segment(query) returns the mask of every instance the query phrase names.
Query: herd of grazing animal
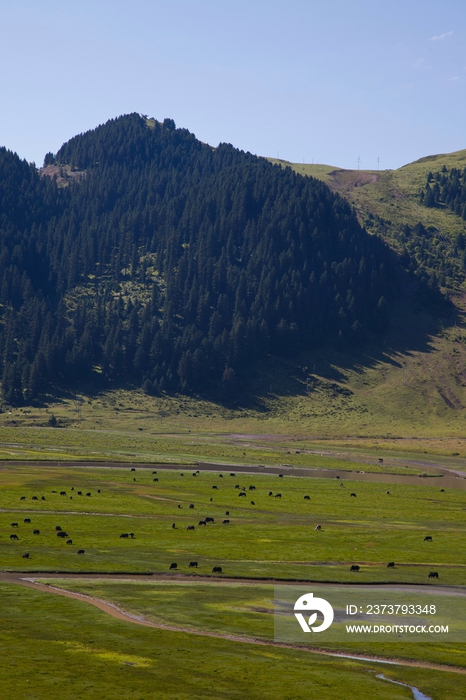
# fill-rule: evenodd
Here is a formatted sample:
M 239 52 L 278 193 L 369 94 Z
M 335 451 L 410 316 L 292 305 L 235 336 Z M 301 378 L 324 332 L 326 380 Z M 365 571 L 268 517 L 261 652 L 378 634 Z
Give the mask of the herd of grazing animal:
M 64 540 L 66 539 L 66 544 L 72 545 L 73 541 L 65 531 L 59 526 L 55 527 L 57 537 Z M 210 517 L 206 517 L 198 522 L 198 526 L 207 526 L 208 523 L 214 523 L 214 518 Z M 239 490 L 238 497 L 246 497 L 246 487 L 236 484 L 234 488 Z M 134 539 L 135 535 L 132 533 L 120 533 L 120 539 Z M 267 496 L 282 499 L 282 493 L 274 493 L 269 491 Z M 352 564 L 349 571 L 356 572 L 361 570 L 360 566 L 356 564 Z M 218 566 L 214 566 L 211 573 L 222 573 L 222 567 Z M 429 578 L 439 578 L 439 574 L 435 571 L 431 571 L 428 575 Z M 20 541 L 18 534 L 14 533 L 10 535 L 10 540 L 15 541 Z M 193 561 L 189 563 L 189 568 L 198 568 L 198 561 Z M 427 535 L 423 538 L 425 542 L 433 542 L 432 535 Z M 170 570 L 179 568 L 177 562 L 172 562 L 169 568 Z M 230 525 L 230 518 L 221 520 L 223 525 Z M 391 569 L 395 568 L 395 562 L 389 562 L 386 567 Z M 195 531 L 195 525 L 189 525 L 185 528 L 189 531 Z M 27 525 L 31 524 L 31 518 L 24 518 L 23 522 Z M 255 491 L 257 486 L 249 485 L 247 491 Z M 13 522 L 10 527 L 19 528 L 19 522 Z M 40 529 L 33 529 L 33 535 L 40 535 Z M 67 496 L 66 490 L 59 491 L 59 496 Z M 30 554 L 27 552 L 21 556 L 26 559 L 30 559 Z M 85 549 L 80 549 L 76 552 L 81 555 L 85 554 Z M 308 495 L 304 495 L 304 500 L 310 501 L 312 498 Z M 314 530 L 319 531 L 323 528 L 320 525 L 316 525 Z M 199 469 L 191 475 L 195 477 L 200 474 Z M 35 501 L 39 500 L 38 496 L 34 495 L 30 498 Z M 189 509 L 194 509 L 195 505 L 191 502 L 188 506 Z M 24 502 L 28 498 L 23 495 L 19 499 Z M 216 484 L 210 487 L 215 490 L 220 490 Z M 76 491 L 78 497 L 85 494 L 81 491 Z M 349 495 L 355 499 L 358 495 L 353 492 Z M 86 492 L 85 497 L 92 497 L 91 492 Z M 176 523 L 172 523 L 172 529 L 177 529 Z M 229 477 L 234 477 L 237 475 L 232 472 Z M 219 478 L 224 478 L 224 474 L 218 474 Z M 43 494 L 40 500 L 47 500 Z M 136 470 L 133 466 L 130 471 L 135 472 Z M 255 505 L 255 501 L 250 501 L 251 505 Z M 182 509 L 182 505 L 178 504 L 178 509 Z M 283 474 L 279 474 L 279 478 L 283 478 Z M 229 515 L 230 511 L 226 511 L 225 515 Z M 152 480 L 158 483 L 158 478 Z M 153 471 L 152 474 L 157 474 L 157 471 Z M 73 486 L 70 491 L 75 491 Z M 55 495 L 58 491 L 52 491 Z M 68 496 L 71 500 L 74 497 Z M 340 486 L 345 485 L 340 482 Z M 444 492 L 444 488 L 439 491 Z M 391 494 L 387 490 L 386 494 Z M 179 475 L 184 476 L 182 472 Z
M 58 524 L 55 528 L 56 536 L 64 540 L 66 537 L 66 545 L 71 545 L 74 543 L 67 533 Z M 20 542 L 20 537 L 16 534 L 10 534 L 10 540 Z M 28 517 L 23 519 L 23 523 L 27 525 L 32 523 L 32 519 Z M 40 536 L 41 532 L 39 529 L 35 528 L 32 532 L 33 535 Z M 27 559 L 31 556 L 29 552 L 22 554 L 22 558 Z M 11 523 L 11 527 L 19 528 L 19 522 Z M 76 553 L 81 555 L 85 554 L 85 549 L 81 549 Z M 59 494 L 61 496 L 67 496 L 66 491 L 62 490 Z M 38 496 L 34 495 L 30 499 L 36 501 L 39 500 Z M 27 497 L 23 495 L 20 497 L 20 501 L 26 501 Z M 87 497 L 91 497 L 93 493 L 89 492 L 85 492 Z M 127 537 L 134 537 L 134 533 L 128 533 Z M 46 497 L 42 495 L 40 500 L 45 501 Z M 81 491 L 77 491 L 77 495 L 83 495 Z M 56 494 L 57 490 L 53 490 L 52 493 Z M 98 489 L 97 493 L 101 493 L 101 489 Z M 74 486 L 70 489 L 74 492 Z M 73 499 L 71 495 L 69 499 Z
M 67 545 L 72 545 L 73 543 L 72 539 L 70 539 L 68 533 L 64 531 L 60 525 L 56 525 L 55 530 L 56 536 L 62 539 L 69 538 L 65 541 Z M 15 534 L 10 534 L 10 540 L 20 541 L 19 535 Z M 22 558 L 26 559 L 30 559 L 30 553 L 27 552 L 22 555 Z M 26 524 L 31 524 L 31 518 L 26 518 L 22 521 Z M 40 535 L 40 529 L 33 529 L 33 535 Z M 11 526 L 18 528 L 20 523 L 11 523 Z M 80 550 L 76 553 L 80 554 L 84 554 L 86 550 Z

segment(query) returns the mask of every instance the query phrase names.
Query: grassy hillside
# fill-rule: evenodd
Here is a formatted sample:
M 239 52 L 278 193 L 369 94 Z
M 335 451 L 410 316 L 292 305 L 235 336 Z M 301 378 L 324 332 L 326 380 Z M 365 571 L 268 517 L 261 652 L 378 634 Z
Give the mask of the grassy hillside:
M 448 289 L 456 289 L 464 283 L 465 275 L 454 242 L 460 232 L 464 234 L 466 230 L 466 222 L 448 209 L 427 208 L 420 203 L 419 195 L 425 185 L 428 174 L 438 172 L 445 166 L 449 170 L 453 168 L 464 169 L 466 165 L 466 149 L 452 153 L 428 156 L 395 170 L 373 171 L 359 170 L 345 170 L 326 165 L 296 164 L 270 159 L 292 168 L 297 172 L 322 180 L 333 190 L 349 200 L 356 210 L 361 223 L 371 232 L 380 234 L 399 252 L 408 251 L 421 267 L 425 267 L 431 274 L 435 272 L 441 285 Z M 420 222 L 428 232 L 422 241 L 416 234 L 406 237 L 405 226 L 414 227 Z

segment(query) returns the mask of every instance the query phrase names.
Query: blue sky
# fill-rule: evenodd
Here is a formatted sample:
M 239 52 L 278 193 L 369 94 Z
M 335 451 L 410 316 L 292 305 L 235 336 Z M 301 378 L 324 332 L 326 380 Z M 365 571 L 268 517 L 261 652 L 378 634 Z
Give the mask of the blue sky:
M 354 168 L 376 169 L 395 168 L 423 156 L 466 148 L 466 0 L 278 0 L 37 0 L 0 0 L 2 39 L 0 46 L 0 143 L 40 166 L 47 151 L 55 151 L 69 138 L 120 114 L 137 111 L 161 120 L 168 116 L 212 146 L 224 141 L 256 154 Z

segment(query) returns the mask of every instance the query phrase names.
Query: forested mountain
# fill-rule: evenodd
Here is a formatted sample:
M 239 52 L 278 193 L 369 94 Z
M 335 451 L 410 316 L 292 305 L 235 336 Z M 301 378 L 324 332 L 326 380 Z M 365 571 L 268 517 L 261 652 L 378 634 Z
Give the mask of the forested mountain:
M 10 404 L 32 398 L 50 385 L 64 385 L 94 377 L 135 380 L 149 393 L 164 391 L 206 391 L 228 383 L 264 354 L 290 355 L 323 344 L 361 344 L 368 335 L 383 333 L 387 323 L 387 303 L 397 292 L 400 266 L 395 255 L 378 236 L 370 236 L 360 226 L 349 205 L 324 184 L 221 143 L 215 150 L 169 120 L 162 123 L 132 114 L 111 121 L 64 144 L 55 156 L 47 154 L 41 174 L 4 148 L 0 153 L 0 254 L 2 281 L 0 352 L 3 359 L 3 396 Z

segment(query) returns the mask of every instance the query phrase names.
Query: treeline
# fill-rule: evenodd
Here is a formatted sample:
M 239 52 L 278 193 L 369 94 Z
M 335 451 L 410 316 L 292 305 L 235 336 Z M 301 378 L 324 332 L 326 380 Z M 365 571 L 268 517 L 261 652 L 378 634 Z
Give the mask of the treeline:
M 378 236 L 369 236 L 359 225 L 348 204 L 320 183 L 223 144 L 214 150 L 168 120 L 161 123 L 131 113 L 70 140 L 55 155 L 47 153 L 43 175 L 8 151 L 0 151 L 0 257 L 2 277 L 0 352 L 3 359 L 3 397 L 9 404 L 31 399 L 52 384 L 63 385 L 96 377 L 135 380 L 149 393 L 164 391 L 205 391 L 230 383 L 257 359 L 266 354 L 291 355 L 323 343 L 358 345 L 371 335 L 383 333 L 388 323 L 387 303 L 397 293 L 399 265 L 394 255 Z M 58 188 L 55 181 L 45 175 L 56 166 L 82 176 L 69 179 L 69 186 Z

